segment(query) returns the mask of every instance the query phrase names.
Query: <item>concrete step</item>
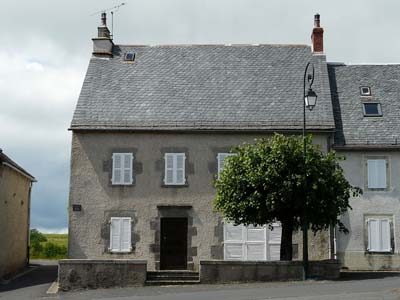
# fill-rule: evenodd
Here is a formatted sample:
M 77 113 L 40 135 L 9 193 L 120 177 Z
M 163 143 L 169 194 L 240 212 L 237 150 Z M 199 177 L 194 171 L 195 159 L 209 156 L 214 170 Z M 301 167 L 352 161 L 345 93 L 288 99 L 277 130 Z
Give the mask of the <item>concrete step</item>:
M 146 283 L 147 286 L 151 286 L 168 285 L 189 285 L 198 284 L 201 282 L 198 280 L 147 280 Z
M 198 272 L 182 270 L 165 270 L 161 271 L 157 271 L 147 272 L 147 276 L 146 285 L 169 285 L 190 284 L 195 284 L 199 283 L 199 274 Z

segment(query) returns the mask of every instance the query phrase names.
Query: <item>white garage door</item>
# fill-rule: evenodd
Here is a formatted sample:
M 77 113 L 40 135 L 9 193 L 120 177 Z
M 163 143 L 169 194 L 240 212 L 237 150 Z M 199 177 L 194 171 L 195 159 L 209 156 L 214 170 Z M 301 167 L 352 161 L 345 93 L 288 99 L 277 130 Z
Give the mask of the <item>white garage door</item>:
M 273 230 L 269 230 L 268 226 L 259 227 L 255 227 L 251 225 L 246 227 L 242 225 L 234 226 L 229 223 L 225 223 L 224 228 L 224 260 L 279 260 L 280 256 L 281 225 L 277 223 L 273 223 Z

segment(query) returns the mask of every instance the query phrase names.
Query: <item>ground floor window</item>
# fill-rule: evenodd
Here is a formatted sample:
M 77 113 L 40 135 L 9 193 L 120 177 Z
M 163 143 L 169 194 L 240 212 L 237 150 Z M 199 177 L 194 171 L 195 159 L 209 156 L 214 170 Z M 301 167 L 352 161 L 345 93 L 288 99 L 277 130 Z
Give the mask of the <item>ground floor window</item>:
M 132 251 L 131 240 L 131 217 L 112 217 L 110 221 L 110 252 L 128 252 Z
M 266 226 L 259 227 L 238 225 L 237 227 L 230 223 L 224 223 L 224 260 L 279 260 L 280 258 L 281 227 L 279 223 L 272 224 L 273 230 Z
M 367 224 L 368 242 L 367 251 L 372 252 L 392 252 L 393 249 L 392 244 L 392 218 L 386 217 L 367 217 Z

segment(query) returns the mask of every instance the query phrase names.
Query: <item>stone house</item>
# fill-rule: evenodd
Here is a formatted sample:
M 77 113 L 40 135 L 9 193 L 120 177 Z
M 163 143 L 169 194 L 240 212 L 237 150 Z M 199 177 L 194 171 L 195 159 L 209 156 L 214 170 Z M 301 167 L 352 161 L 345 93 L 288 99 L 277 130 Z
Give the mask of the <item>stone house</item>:
M 395 226 L 400 223 L 400 207 L 399 203 L 400 191 L 400 124 L 399 120 L 400 102 L 400 92 L 399 88 L 400 78 L 400 65 L 358 65 L 328 64 L 332 96 L 332 100 L 337 130 L 335 136 L 334 149 L 347 158 L 342 165 L 349 182 L 353 185 L 361 187 L 364 192 L 363 196 L 351 200 L 352 211 L 342 217 L 343 222 L 350 231 L 350 235 L 336 234 L 337 254 L 344 267 L 356 270 L 400 269 L 400 258 L 398 246 L 400 242 L 400 236 Z
M 13 274 L 24 268 L 27 264 L 29 259 L 29 235 L 30 213 L 30 200 L 32 183 L 36 181 L 34 177 L 12 160 L 0 149 L 0 227 L 1 231 L 0 238 L 0 278 Z
M 267 227 L 234 227 L 225 223 L 220 215 L 213 210 L 214 188 L 212 184 L 232 146 L 270 136 L 275 132 L 290 134 L 302 134 L 303 72 L 308 62 L 314 62 L 316 79 L 313 88 L 318 93 L 318 104 L 312 112 L 307 112 L 308 130 L 324 151 L 330 150 L 335 130 L 327 64 L 323 49 L 322 30 L 317 14 L 312 36 L 313 46 L 301 45 L 171 45 L 160 46 L 114 45 L 103 14 L 97 37 L 92 40 L 94 48 L 70 128 L 72 136 L 71 173 L 69 208 L 69 258 L 109 259 L 114 258 L 146 259 L 149 270 L 170 269 L 198 270 L 200 260 L 220 259 L 233 260 L 279 260 L 280 229 L 277 223 L 271 232 Z M 310 259 L 331 258 L 333 236 L 329 231 L 315 236 L 310 234 Z M 295 256 L 300 259 L 302 251 L 301 234 L 294 234 Z

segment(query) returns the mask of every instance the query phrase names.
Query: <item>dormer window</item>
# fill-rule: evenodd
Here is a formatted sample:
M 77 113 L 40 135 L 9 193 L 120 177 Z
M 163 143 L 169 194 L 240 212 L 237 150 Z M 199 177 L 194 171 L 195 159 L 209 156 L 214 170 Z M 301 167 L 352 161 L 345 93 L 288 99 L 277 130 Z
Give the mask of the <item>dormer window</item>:
M 361 88 L 360 86 L 360 95 L 363 96 L 371 96 L 371 88 L 366 86 L 362 86 Z
M 126 52 L 124 58 L 125 61 L 128 61 L 133 62 L 135 59 L 135 53 L 133 52 Z
M 381 104 L 379 103 L 363 103 L 363 106 L 364 116 L 368 117 L 372 116 L 373 117 L 382 116 Z

